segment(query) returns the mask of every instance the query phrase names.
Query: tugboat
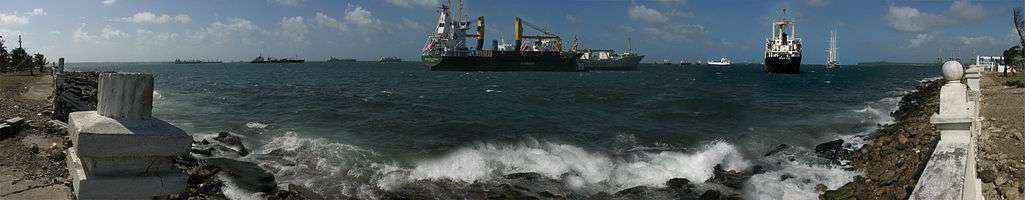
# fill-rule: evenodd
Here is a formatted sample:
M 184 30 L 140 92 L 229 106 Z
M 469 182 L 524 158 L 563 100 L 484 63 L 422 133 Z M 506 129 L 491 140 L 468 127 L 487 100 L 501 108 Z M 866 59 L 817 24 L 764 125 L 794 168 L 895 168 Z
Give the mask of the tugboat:
M 430 34 L 423 49 L 422 61 L 429 70 L 438 71 L 585 71 L 577 66 L 580 55 L 576 53 L 574 48 L 569 52 L 562 52 L 562 41 L 560 37 L 551 31 L 531 24 L 518 17 L 515 20 L 515 45 L 499 45 L 497 40 L 492 40 L 492 50 L 484 50 L 485 25 L 483 16 L 477 18 L 476 34 L 467 34 L 471 24 L 462 14 L 462 1 L 459 0 L 458 15 L 453 16 L 449 5 L 442 5 L 439 9 L 439 15 L 435 32 Z M 524 35 L 524 25 L 542 33 L 539 35 Z M 472 50 L 465 45 L 467 37 L 476 39 L 476 47 Z M 535 40 L 524 43 L 524 39 Z
M 838 60 L 837 49 L 837 42 L 836 31 L 834 30 L 830 32 L 830 38 L 829 47 L 827 50 L 827 55 L 826 68 L 830 69 L 835 68 L 840 68 L 840 64 Z
M 800 73 L 800 69 L 802 50 L 801 39 L 796 37 L 796 30 L 794 21 L 786 18 L 786 11 L 784 8 L 782 18 L 772 22 L 773 27 L 772 32 L 772 38 L 767 39 L 765 51 L 764 70 L 768 73 L 778 73 L 795 74 Z M 790 30 L 788 35 L 787 31 L 788 26 Z

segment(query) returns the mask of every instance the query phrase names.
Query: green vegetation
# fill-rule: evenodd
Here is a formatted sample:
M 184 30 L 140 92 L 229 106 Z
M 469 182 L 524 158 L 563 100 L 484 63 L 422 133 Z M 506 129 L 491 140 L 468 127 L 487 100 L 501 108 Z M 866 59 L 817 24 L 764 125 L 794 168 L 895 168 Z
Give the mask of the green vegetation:
M 20 38 L 19 41 L 19 47 L 15 48 L 9 52 L 4 44 L 5 42 L 2 36 L 0 36 L 0 74 L 9 74 L 17 72 L 28 72 L 28 75 L 34 75 L 38 72 L 45 72 L 45 66 L 47 62 L 44 55 L 40 54 L 29 54 L 25 49 L 20 46 Z

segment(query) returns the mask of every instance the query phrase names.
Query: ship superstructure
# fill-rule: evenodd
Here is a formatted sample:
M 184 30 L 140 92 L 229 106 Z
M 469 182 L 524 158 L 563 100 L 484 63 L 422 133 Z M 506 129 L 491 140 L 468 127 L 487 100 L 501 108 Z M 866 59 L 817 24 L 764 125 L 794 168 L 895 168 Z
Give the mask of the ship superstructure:
M 707 62 L 707 65 L 714 66 L 730 66 L 731 64 L 731 62 L 729 58 L 727 57 L 722 57 L 718 60 L 711 60 Z
M 794 20 L 786 18 L 786 11 L 784 8 L 783 15 L 780 19 L 772 21 L 772 36 L 766 40 L 765 53 L 764 70 L 769 73 L 789 73 L 793 74 L 800 73 L 800 67 L 802 55 L 802 46 L 801 41 L 796 34 L 796 24 Z
M 826 67 L 829 68 L 839 68 L 840 64 L 838 60 L 837 47 L 837 35 L 835 30 L 831 30 L 830 35 L 829 46 L 827 50 L 827 54 Z
M 428 69 L 436 71 L 580 71 L 577 64 L 578 56 L 573 52 L 562 52 L 562 39 L 549 30 L 535 26 L 518 17 L 515 20 L 515 43 L 510 47 L 503 44 L 504 49 L 499 47 L 497 40 L 492 40 L 492 50 L 484 50 L 485 25 L 484 16 L 476 18 L 476 34 L 466 34 L 471 27 L 471 23 L 462 14 L 462 4 L 460 0 L 457 15 L 453 16 L 450 5 L 442 5 L 439 9 L 439 15 L 435 32 L 430 34 L 423 50 L 422 60 Z M 524 35 L 524 26 L 539 31 L 541 35 Z M 474 38 L 476 42 L 475 48 L 471 50 L 466 43 L 466 38 Z M 524 39 L 532 40 L 525 44 Z
M 629 44 L 629 40 L 628 38 L 627 47 L 622 53 L 617 53 L 616 51 L 609 49 L 578 49 L 575 51 L 581 54 L 579 62 L 579 66 L 587 70 L 637 70 L 640 62 L 645 56 L 634 53 Z M 574 38 L 574 46 L 578 44 Z

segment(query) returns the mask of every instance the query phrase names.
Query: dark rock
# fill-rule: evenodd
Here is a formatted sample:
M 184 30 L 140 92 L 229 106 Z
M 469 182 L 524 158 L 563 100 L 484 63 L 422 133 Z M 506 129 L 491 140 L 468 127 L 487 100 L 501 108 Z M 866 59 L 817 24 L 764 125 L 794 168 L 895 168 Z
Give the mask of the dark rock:
M 651 189 L 652 188 L 650 188 L 646 186 L 638 186 L 630 188 L 619 191 L 614 194 L 616 196 L 620 196 L 635 195 L 642 194 Z
M 706 182 L 716 183 L 725 186 L 737 189 L 741 188 L 743 184 L 751 175 L 731 170 L 730 171 L 726 171 L 722 169 L 721 165 L 716 165 L 713 169 L 713 177 Z
M 276 187 L 274 176 L 263 169 L 254 163 L 234 160 L 225 158 L 213 158 L 209 159 L 204 159 L 203 161 L 220 169 L 230 178 L 241 188 L 253 191 L 272 193 Z
M 700 199 L 705 200 L 713 200 L 720 199 L 721 194 L 719 191 L 715 190 L 706 190 L 700 197 Z
M 690 182 L 688 179 L 682 178 L 672 178 L 666 182 L 666 185 L 670 188 L 672 188 L 685 189 L 694 187 Z
M 208 157 L 213 155 L 213 149 L 211 148 L 191 148 L 190 150 L 190 154 L 191 153 Z
M 18 127 L 24 125 L 26 121 L 25 120 L 24 118 L 20 117 L 15 117 L 6 120 L 3 122 L 14 127 Z
M 231 152 L 241 157 L 247 156 L 249 153 L 248 149 L 245 146 L 242 141 L 242 136 L 233 133 L 227 132 L 218 132 L 218 136 L 213 138 L 215 145 L 217 145 L 219 150 L 227 152 Z
M 68 130 L 70 130 L 70 126 L 66 123 L 56 120 L 50 120 L 46 122 L 46 128 L 47 132 L 51 134 L 66 135 L 68 134 Z
M 516 179 L 535 180 L 540 180 L 545 178 L 542 174 L 531 172 L 527 172 L 525 173 L 518 173 L 508 174 L 504 176 L 507 179 Z
M 820 153 L 820 154 L 830 152 L 842 148 L 844 141 L 841 139 L 831 141 L 827 142 L 816 145 L 815 150 L 815 152 Z
M 752 171 L 751 174 L 753 175 L 760 174 L 766 172 L 764 169 L 764 167 L 760 165 L 756 165 L 752 167 Z
M 793 178 L 793 176 L 791 174 L 787 173 L 780 176 L 780 181 L 784 181 L 788 179 Z
M 836 164 L 840 164 L 839 160 L 849 156 L 850 153 L 849 150 L 844 149 L 843 146 L 844 141 L 841 138 L 836 140 L 820 144 L 815 146 L 815 152 L 820 156 L 824 158 L 829 159 L 832 163 Z
M 780 152 L 790 147 L 788 146 L 790 145 L 783 144 L 781 144 L 771 150 L 765 154 L 763 155 L 766 157 L 768 157 Z

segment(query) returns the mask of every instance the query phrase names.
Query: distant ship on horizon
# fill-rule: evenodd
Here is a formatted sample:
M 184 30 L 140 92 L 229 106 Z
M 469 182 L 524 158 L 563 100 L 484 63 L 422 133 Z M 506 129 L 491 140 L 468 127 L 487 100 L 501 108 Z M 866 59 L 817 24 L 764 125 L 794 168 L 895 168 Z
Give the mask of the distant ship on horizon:
M 306 61 L 303 59 L 291 59 L 285 58 L 277 59 L 270 57 L 266 57 L 266 58 L 261 55 L 249 62 L 252 63 L 302 63 Z
M 339 59 L 334 57 L 330 57 L 326 62 L 357 62 L 357 60 L 353 58 L 351 58 Z
M 800 73 L 800 67 L 802 56 L 802 48 L 801 39 L 796 37 L 795 21 L 786 18 L 786 9 L 784 9 L 782 18 L 772 22 L 772 37 L 766 40 L 764 67 L 765 72 L 770 73 L 780 73 L 795 74 Z M 787 31 L 788 26 L 790 30 L 788 35 Z
M 186 60 L 176 59 L 171 63 L 176 64 L 195 64 L 214 63 L 224 63 L 221 61 L 205 61 L 196 59 L 190 60 Z
M 731 62 L 729 58 L 724 56 L 717 61 L 713 60 L 707 62 L 706 61 L 707 65 L 714 66 L 730 66 L 731 64 Z
M 383 57 L 379 59 L 378 62 L 402 62 L 402 59 L 397 57 Z

